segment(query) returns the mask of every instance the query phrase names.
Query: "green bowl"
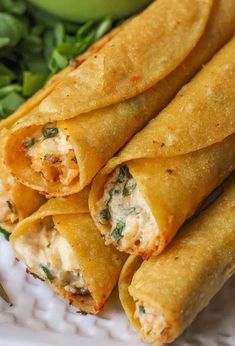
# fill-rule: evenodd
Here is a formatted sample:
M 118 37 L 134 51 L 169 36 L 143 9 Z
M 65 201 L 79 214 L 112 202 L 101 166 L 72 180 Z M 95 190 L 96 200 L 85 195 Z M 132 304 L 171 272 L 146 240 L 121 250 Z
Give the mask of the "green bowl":
M 58 16 L 64 19 L 72 21 L 83 21 L 89 19 L 98 19 L 110 14 L 114 18 L 118 18 L 125 17 L 140 10 L 153 0 L 28 0 L 33 4 L 50 13 Z

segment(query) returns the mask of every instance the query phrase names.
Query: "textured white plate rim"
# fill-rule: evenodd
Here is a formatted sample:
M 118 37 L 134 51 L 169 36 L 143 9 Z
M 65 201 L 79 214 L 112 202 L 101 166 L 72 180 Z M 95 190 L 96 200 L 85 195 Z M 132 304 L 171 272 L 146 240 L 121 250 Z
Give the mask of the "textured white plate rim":
M 80 345 L 85 346 L 104 346 L 105 339 L 103 339 L 80 337 L 82 336 L 70 336 L 59 333 L 54 333 L 43 331 L 35 331 L 20 327 L 13 327 L 9 324 L 10 325 L 5 325 L 0 327 L 0 346 L 48 346 L 65 346 L 65 340 L 64 336 L 66 337 L 66 344 L 69 346 L 76 346 Z M 113 341 L 109 340 L 108 343 L 109 346 L 123 346 L 123 342 Z M 128 346 L 131 345 L 128 341 Z
M 125 345 L 132 346 L 145 346 L 139 339 L 137 334 L 130 325 L 118 301 L 117 289 L 112 295 L 100 316 L 96 317 L 88 315 L 82 316 L 77 314 L 61 299 L 55 296 L 46 284 L 34 279 L 30 275 L 26 275 L 24 266 L 16 260 L 10 245 L 0 235 L 0 279 L 13 302 L 15 306 L 11 307 L 0 299 L 0 346 L 121 346 Z M 201 314 L 196 319 L 192 325 L 172 346 L 235 346 L 235 301 L 234 297 L 235 281 L 234 276 Z

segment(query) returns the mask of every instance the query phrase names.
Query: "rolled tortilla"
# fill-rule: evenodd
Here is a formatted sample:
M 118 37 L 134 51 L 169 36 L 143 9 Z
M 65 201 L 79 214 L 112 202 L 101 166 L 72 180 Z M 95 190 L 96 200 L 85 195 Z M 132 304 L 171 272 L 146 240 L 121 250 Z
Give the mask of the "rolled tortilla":
M 69 66 L 51 78 L 41 90 L 40 90 L 27 101 L 14 113 L 5 120 L 0 121 L 0 202 L 0 226 L 9 232 L 12 232 L 17 223 L 33 213 L 35 211 L 45 202 L 45 198 L 36 191 L 22 184 L 16 180 L 14 178 L 6 168 L 3 162 L 3 144 L 10 127 L 14 125 L 15 122 L 30 113 L 53 89 L 57 85 L 71 72 L 76 69 L 90 56 L 94 54 L 114 36 L 121 28 L 117 28 L 93 45 L 83 54 L 73 60 Z
M 11 235 L 10 240 L 18 258 L 22 260 L 26 265 L 29 271 L 46 281 L 56 293 L 63 297 L 71 304 L 77 307 L 84 312 L 96 314 L 101 310 L 104 304 L 117 282 L 121 268 L 126 258 L 113 247 L 106 247 L 88 212 L 87 197 L 88 199 L 88 189 L 78 194 L 65 198 L 51 199 L 32 215 L 18 224 L 15 230 Z
M 233 38 L 188 85 L 183 88 L 176 97 L 145 129 L 135 136 L 117 157 L 113 158 L 97 176 L 93 182 L 90 198 L 90 209 L 97 226 L 105 238 L 107 244 L 113 243 L 121 251 L 140 255 L 147 259 L 152 255 L 159 255 L 171 240 L 185 220 L 193 214 L 204 198 L 210 194 L 235 168 L 235 63 L 234 59 L 235 49 L 235 38 Z
M 31 114 L 23 119 L 11 132 L 6 148 L 6 161 L 12 173 L 24 184 L 40 191 L 51 197 L 71 194 L 79 191 L 85 187 L 105 164 L 123 145 L 167 104 L 184 83 L 188 81 L 200 68 L 231 36 L 235 30 L 235 3 L 231 0 L 214 0 L 211 11 L 209 1 L 185 1 L 178 3 L 167 0 L 155 2 L 142 14 L 125 25 L 121 31 L 96 54 L 71 74 L 50 93 Z M 58 138 L 49 139 L 45 144 L 43 130 L 48 127 L 54 129 L 52 133 L 58 134 Z M 34 138 L 37 144 L 28 151 L 21 150 L 26 140 Z M 174 42 L 174 51 L 178 50 L 175 45 L 179 43 L 181 59 L 166 48 Z M 183 31 L 191 45 L 190 49 L 181 44 Z M 72 167 L 65 170 L 67 155 L 71 156 Z M 126 91 L 125 101 L 123 93 L 125 82 L 131 94 Z M 200 25 L 197 38 L 191 36 Z M 150 73 L 148 66 L 154 66 L 154 74 Z M 163 61 L 168 61 L 164 70 L 161 65 Z M 130 50 L 130 41 L 135 43 L 134 48 Z M 139 30 L 143 26 L 150 30 Z M 130 88 L 130 78 L 134 78 L 132 83 Z M 140 86 L 138 82 L 139 76 L 141 80 Z M 119 48 L 120 54 L 115 53 Z M 202 16 L 205 21 L 202 25 Z M 191 29 L 185 29 L 191 25 Z M 146 52 L 143 56 L 143 48 Z M 116 68 L 117 74 L 113 73 Z M 172 31 L 173 27 L 178 29 Z M 180 19 L 180 24 L 176 22 Z
M 155 344 L 160 345 L 174 341 L 192 322 L 199 312 L 206 307 L 215 294 L 219 291 L 228 279 L 234 274 L 235 268 L 235 178 L 234 174 L 228 185 L 220 197 L 195 219 L 184 227 L 164 253 L 157 257 L 153 257 L 147 261 L 141 262 L 140 258 L 132 256 L 128 259 L 122 271 L 119 282 L 119 291 L 122 304 L 131 322 L 139 332 L 142 338 Z
M 5 129 L 0 132 L 0 226 L 6 230 L 11 232 L 13 228 L 18 222 L 31 214 L 41 206 L 45 202 L 45 198 L 38 193 L 38 191 L 35 191 L 23 185 L 14 179 L 9 173 L 5 167 L 3 163 L 3 142 L 7 132 Z

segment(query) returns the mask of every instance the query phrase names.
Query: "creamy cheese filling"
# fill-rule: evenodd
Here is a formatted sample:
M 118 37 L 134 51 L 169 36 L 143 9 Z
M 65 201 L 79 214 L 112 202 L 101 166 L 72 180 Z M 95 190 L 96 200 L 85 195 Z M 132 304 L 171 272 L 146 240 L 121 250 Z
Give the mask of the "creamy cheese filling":
M 113 243 L 117 246 L 119 250 L 128 252 L 129 253 L 134 253 L 137 251 L 138 253 L 153 252 L 158 247 L 159 241 L 159 229 L 154 217 L 139 188 L 133 177 L 131 175 L 127 166 L 122 166 L 117 168 L 105 185 L 104 194 L 99 206 L 99 212 L 97 216 L 98 221 L 102 224 L 111 226 L 110 229 L 104 234 L 107 244 Z
M 11 192 L 10 176 L 7 182 L 0 181 L 0 222 L 3 223 L 14 223 L 18 221 L 18 217 L 16 209 L 12 200 L 13 200 Z
M 52 282 L 56 281 L 59 286 L 63 287 L 66 291 L 83 296 L 84 296 L 89 294 L 84 278 L 81 272 L 76 254 L 66 239 L 62 236 L 59 233 L 55 228 L 51 218 L 47 218 L 31 227 L 28 233 L 19 237 L 15 242 L 15 248 L 20 257 L 31 271 L 41 278 L 46 279 Z
M 24 150 L 27 156 L 31 161 L 31 167 L 35 172 L 39 173 L 49 182 L 55 182 L 59 181 L 63 185 L 67 186 L 73 183 L 79 175 L 79 170 L 75 154 L 72 146 L 69 140 L 69 136 L 64 133 L 63 130 L 57 128 L 56 125 L 48 124 L 41 130 L 37 130 L 32 137 L 26 138 L 22 144 Z
M 157 314 L 155 310 L 152 308 L 139 301 L 136 301 L 136 308 L 134 316 L 137 320 L 138 318 L 141 325 L 140 333 L 143 338 L 151 342 L 158 342 L 162 344 L 163 343 L 167 341 L 167 337 L 169 328 L 166 320 L 164 316 L 160 314 Z

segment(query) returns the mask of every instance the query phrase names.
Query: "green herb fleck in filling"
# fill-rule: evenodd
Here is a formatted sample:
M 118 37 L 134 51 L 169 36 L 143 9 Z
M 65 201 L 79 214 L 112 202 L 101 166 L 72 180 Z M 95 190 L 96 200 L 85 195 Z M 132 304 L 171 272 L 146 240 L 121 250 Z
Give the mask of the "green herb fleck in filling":
M 141 315 L 146 313 L 145 309 L 143 305 L 140 305 L 139 308 L 139 314 Z
M 8 241 L 9 241 L 10 233 L 1 227 L 0 228 L 0 233 L 3 234 L 4 238 Z
M 57 136 L 59 132 L 58 129 L 59 128 L 55 128 L 45 127 L 42 132 L 43 132 L 44 139 L 52 138 Z
M 122 165 L 124 166 L 121 166 L 119 170 L 119 174 L 116 182 L 119 183 L 125 182 L 124 181 L 125 179 L 129 179 L 132 178 L 131 173 L 130 175 L 129 170 L 127 166 L 126 165 Z
M 109 197 L 107 201 L 106 202 L 106 206 L 108 206 L 110 202 L 111 202 L 114 195 L 123 194 L 123 196 L 129 196 L 135 188 L 136 187 L 136 183 L 134 181 L 132 176 L 129 171 L 128 167 L 125 165 L 119 167 L 119 173 L 115 181 L 112 182 L 113 186 L 109 191 Z M 122 184 L 125 183 L 124 187 L 123 188 Z
M 101 224 L 105 224 L 109 223 L 110 219 L 111 219 L 111 215 L 109 210 L 108 207 L 104 209 L 100 212 L 99 217 L 99 221 Z
M 28 149 L 32 147 L 35 143 L 35 139 L 34 138 L 31 138 L 27 139 L 25 142 L 24 140 L 23 147 L 26 149 Z
M 133 179 L 129 179 L 131 180 L 128 180 L 124 186 L 123 191 L 123 195 L 124 197 L 129 196 L 130 196 L 135 189 L 137 185 L 135 181 Z
M 55 278 L 54 276 L 47 267 L 41 264 L 40 263 L 40 267 L 46 276 L 49 281 L 52 282 Z
M 15 213 L 15 209 L 13 205 L 10 201 L 7 201 L 8 208 L 10 209 L 11 213 Z
M 112 231 L 111 236 L 116 242 L 116 243 L 120 241 L 123 236 L 123 234 L 122 234 L 125 227 L 125 223 L 122 221 L 118 221 L 114 230 Z

